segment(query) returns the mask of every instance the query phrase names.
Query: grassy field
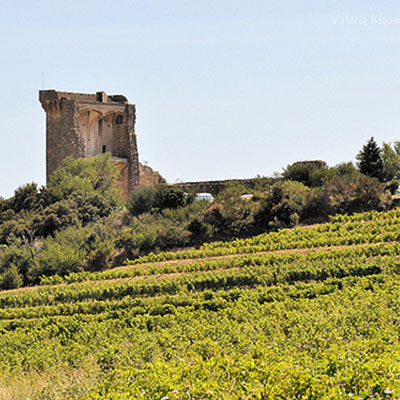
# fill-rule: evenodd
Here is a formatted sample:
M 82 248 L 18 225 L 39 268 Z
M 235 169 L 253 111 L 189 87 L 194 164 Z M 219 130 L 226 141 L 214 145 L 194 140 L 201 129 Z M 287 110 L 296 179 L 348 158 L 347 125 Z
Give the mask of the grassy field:
M 200 249 L 173 253 L 150 254 L 123 267 L 101 272 L 87 272 L 43 279 L 40 286 L 0 292 L 0 399 L 87 399 L 259 399 L 398 399 L 400 393 L 400 210 L 383 213 L 374 212 L 334 218 L 327 224 L 282 231 L 227 243 L 219 242 L 203 245 Z

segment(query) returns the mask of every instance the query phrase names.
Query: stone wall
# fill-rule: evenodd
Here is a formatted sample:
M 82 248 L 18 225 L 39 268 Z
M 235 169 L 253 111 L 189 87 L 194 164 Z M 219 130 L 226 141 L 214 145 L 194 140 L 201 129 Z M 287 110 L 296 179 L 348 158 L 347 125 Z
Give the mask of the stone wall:
M 176 183 L 172 185 L 178 187 L 187 192 L 192 193 L 211 193 L 212 195 L 216 195 L 228 186 L 234 184 L 239 184 L 245 186 L 248 191 L 250 192 L 258 187 L 260 187 L 266 183 L 273 183 L 278 179 L 261 177 L 262 178 L 240 179 L 217 180 L 213 181 L 204 181 L 192 182 Z
M 72 155 L 76 157 L 84 157 L 85 153 L 84 144 L 82 138 L 79 133 L 79 111 L 75 102 L 64 98 L 59 99 L 51 93 L 48 96 L 42 95 L 40 99 L 42 105 L 46 112 L 46 175 L 48 180 L 51 175 L 61 164 L 62 160 L 68 156 Z
M 146 165 L 139 163 L 139 183 L 141 187 L 155 186 L 161 184 L 165 184 L 166 182 L 164 178 L 162 177 L 158 171 L 155 171 L 150 167 Z

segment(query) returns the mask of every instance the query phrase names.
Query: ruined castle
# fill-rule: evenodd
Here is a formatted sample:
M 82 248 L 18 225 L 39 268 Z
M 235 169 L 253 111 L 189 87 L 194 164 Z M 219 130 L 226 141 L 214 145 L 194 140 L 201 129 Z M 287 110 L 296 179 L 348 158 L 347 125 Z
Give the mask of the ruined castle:
M 122 95 L 108 95 L 102 91 L 92 94 L 61 92 L 53 90 L 40 90 L 39 95 L 39 100 L 46 113 L 46 172 L 47 182 L 66 157 L 70 156 L 77 158 L 92 156 L 101 153 L 110 152 L 113 160 L 119 167 L 121 175 L 121 182 L 125 201 L 130 195 L 137 187 L 152 186 L 166 182 L 158 172 L 148 166 L 140 164 L 135 130 L 136 112 L 135 105 L 129 104 L 126 97 Z M 252 189 L 258 179 L 227 179 L 229 180 L 194 182 L 174 184 L 186 191 L 197 192 L 209 192 L 216 195 L 229 183 L 241 183 Z
M 158 172 L 153 171 L 150 167 L 141 165 L 139 159 L 135 128 L 136 110 L 135 105 L 129 103 L 124 95 L 108 95 L 103 91 L 93 94 L 71 93 L 52 90 L 40 90 L 39 95 L 39 100 L 46 113 L 46 177 L 48 181 L 52 174 L 61 164 L 64 158 L 71 156 L 77 158 L 92 156 L 101 153 L 110 152 L 113 160 L 117 163 L 120 169 L 123 192 L 126 199 L 137 186 L 151 186 L 165 181 Z

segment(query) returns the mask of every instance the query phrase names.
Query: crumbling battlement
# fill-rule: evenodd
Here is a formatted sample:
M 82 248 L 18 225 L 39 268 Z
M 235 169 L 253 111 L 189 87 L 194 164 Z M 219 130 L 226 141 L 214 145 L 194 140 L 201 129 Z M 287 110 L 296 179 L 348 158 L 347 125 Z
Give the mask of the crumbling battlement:
M 93 103 L 97 102 L 106 103 L 111 103 L 128 104 L 128 101 L 126 97 L 122 95 L 108 95 L 104 92 L 100 91 L 94 94 L 80 93 L 68 92 L 64 92 L 52 90 L 44 90 L 39 92 L 40 98 L 47 99 L 59 99 L 63 98 L 68 100 L 72 100 L 78 102 L 86 102 Z
M 166 180 L 162 177 L 158 171 L 154 171 L 150 166 L 139 163 L 139 178 L 140 186 L 143 187 L 149 187 L 158 185 L 162 184 L 166 184 Z
M 121 95 L 108 95 L 104 92 L 98 92 L 94 94 L 90 94 L 63 92 L 58 92 L 54 90 L 41 90 L 39 94 L 39 99 L 46 114 L 46 170 L 47 182 L 55 170 L 61 165 L 63 159 L 69 156 L 77 158 L 91 156 L 101 153 L 110 152 L 114 158 L 118 159 L 121 165 L 122 183 L 126 197 L 140 184 L 138 151 L 135 130 L 136 109 L 135 105 L 129 104 L 125 96 Z

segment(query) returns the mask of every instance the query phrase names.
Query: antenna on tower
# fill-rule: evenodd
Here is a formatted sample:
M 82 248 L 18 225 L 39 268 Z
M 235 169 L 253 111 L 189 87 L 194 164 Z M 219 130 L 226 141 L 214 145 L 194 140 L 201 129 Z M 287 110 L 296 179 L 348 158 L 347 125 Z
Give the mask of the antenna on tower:
M 42 87 L 44 90 L 45 86 L 44 73 L 44 72 L 42 72 Z

